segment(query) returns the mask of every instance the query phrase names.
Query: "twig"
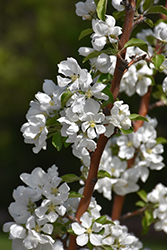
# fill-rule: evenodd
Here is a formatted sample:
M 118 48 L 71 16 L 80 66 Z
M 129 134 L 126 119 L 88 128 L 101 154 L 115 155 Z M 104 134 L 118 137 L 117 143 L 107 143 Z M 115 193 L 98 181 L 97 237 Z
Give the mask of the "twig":
M 158 101 L 154 103 L 149 105 L 149 110 L 151 110 L 155 108 L 167 105 L 165 101 L 161 100 Z
M 143 213 L 147 208 L 148 207 L 144 207 L 142 208 L 141 208 L 137 210 L 132 212 L 128 212 L 128 213 L 120 217 L 120 220 L 128 219 L 129 218 Z
M 136 57 L 136 54 L 134 57 L 134 55 L 129 58 L 132 59 L 128 64 L 126 69 L 124 70 L 123 74 L 125 74 L 130 66 L 131 66 L 135 63 L 141 60 L 145 60 L 147 55 L 148 54 L 144 54 L 144 55 Z

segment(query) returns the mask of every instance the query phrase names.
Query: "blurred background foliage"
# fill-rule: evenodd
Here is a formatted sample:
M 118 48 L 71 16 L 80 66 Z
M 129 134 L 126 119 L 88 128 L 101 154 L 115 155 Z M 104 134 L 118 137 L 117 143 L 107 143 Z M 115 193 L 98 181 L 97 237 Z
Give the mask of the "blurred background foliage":
M 51 79 L 56 83 L 57 68 L 57 64 L 68 57 L 74 57 L 81 63 L 83 58 L 78 55 L 78 49 L 82 46 L 91 46 L 89 37 L 78 42 L 78 36 L 82 30 L 87 28 L 91 25 L 88 21 L 83 22 L 82 19 L 75 14 L 75 4 L 79 1 L 71 0 L 23 0 L 25 1 L 17 0 L 13 1 L 7 0 L 1 0 L 0 21 L 0 188 L 1 192 L 0 203 L 0 226 L 10 218 L 6 209 L 13 200 L 12 195 L 13 189 L 19 185 L 23 185 L 18 176 L 23 172 L 30 173 L 35 167 L 39 166 L 46 170 L 54 163 L 59 167 L 60 175 L 74 172 L 79 175 L 80 162 L 71 153 L 71 148 L 66 149 L 59 152 L 51 145 L 51 141 L 48 142 L 48 151 L 42 151 L 36 155 L 32 153 L 32 145 L 25 144 L 20 129 L 21 125 L 26 122 L 25 116 L 28 109 L 30 100 L 32 100 L 37 91 L 42 91 L 42 84 L 44 79 Z M 147 185 L 142 185 L 146 190 L 150 191 L 158 181 L 167 185 L 166 177 L 167 172 L 166 168 L 159 172 L 152 172 Z M 158 112 L 151 112 L 151 116 L 157 116 L 159 121 L 158 136 L 163 136 L 167 138 L 166 121 L 165 117 L 166 107 L 158 108 Z M 131 102 L 132 112 L 137 112 L 137 108 L 141 99 L 134 95 Z M 128 211 L 130 205 L 137 197 L 129 195 L 124 207 L 125 211 Z M 110 213 L 110 203 L 101 198 L 104 205 L 104 212 Z M 109 0 L 109 6 L 108 15 L 113 11 Z M 81 65 L 83 68 L 89 65 Z M 138 28 L 141 29 L 142 25 Z M 164 156 L 166 162 L 165 153 Z

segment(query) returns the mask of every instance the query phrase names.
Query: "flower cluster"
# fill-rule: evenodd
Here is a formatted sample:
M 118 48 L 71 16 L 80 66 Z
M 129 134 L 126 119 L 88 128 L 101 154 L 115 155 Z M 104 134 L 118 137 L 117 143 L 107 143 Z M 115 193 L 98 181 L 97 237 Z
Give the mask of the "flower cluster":
M 109 176 L 102 178 L 98 180 L 95 186 L 95 190 L 103 194 L 104 197 L 110 200 L 112 199 L 112 190 L 119 195 L 125 195 L 129 193 L 135 192 L 139 190 L 138 180 L 141 179 L 144 183 L 148 179 L 149 173 L 149 169 L 154 170 L 161 170 L 165 166 L 163 162 L 163 157 L 159 154 L 163 154 L 163 145 L 156 140 L 157 134 L 155 127 L 157 124 L 157 120 L 149 118 L 149 122 L 144 122 L 143 126 L 138 129 L 137 131 L 127 135 L 122 135 L 118 137 L 113 137 L 108 143 L 102 155 L 101 162 L 100 160 L 99 170 L 105 171 L 109 173 Z M 89 170 L 82 166 L 81 171 L 85 179 Z M 127 164 L 127 160 L 133 159 L 135 156 L 133 166 L 129 169 Z M 116 153 L 114 152 L 116 149 Z
M 147 198 L 148 202 L 154 204 L 153 215 L 154 220 L 155 218 L 155 222 L 154 226 L 155 230 L 159 231 L 163 230 L 166 234 L 167 232 L 167 187 L 160 183 L 156 185 L 156 186 L 151 192 L 147 194 Z
M 8 232 L 12 241 L 14 250 L 25 250 L 29 249 L 42 250 L 63 250 L 69 247 L 69 235 L 73 233 L 76 237 L 76 242 L 78 249 L 84 249 L 99 250 L 104 249 L 123 250 L 138 250 L 142 248 L 142 243 L 133 235 L 129 234 L 126 226 L 121 226 L 119 222 L 100 214 L 101 207 L 93 197 L 89 198 L 90 202 L 82 213 L 80 218 L 74 217 L 80 208 L 79 203 L 85 192 L 82 187 L 78 192 L 70 192 L 70 188 L 67 183 L 75 181 L 85 184 L 94 159 L 92 157 L 97 151 L 99 137 L 105 140 L 106 146 L 98 163 L 99 169 L 98 176 L 94 176 L 93 183 L 94 189 L 103 194 L 106 199 L 111 200 L 113 190 L 117 195 L 122 196 L 139 190 L 138 181 L 147 182 L 150 170 L 161 170 L 164 166 L 162 155 L 164 138 L 157 138 L 156 128 L 157 120 L 135 114 L 130 114 L 129 105 L 118 99 L 115 92 L 111 93 L 111 88 L 117 80 L 115 72 L 120 72 L 119 87 L 117 91 L 121 97 L 123 92 L 130 97 L 136 93 L 141 97 L 147 93 L 154 81 L 153 76 L 156 70 L 163 71 L 166 75 L 166 42 L 167 24 L 161 21 L 152 29 L 143 30 L 137 34 L 137 38 L 128 41 L 120 51 L 119 36 L 124 32 L 121 27 L 117 26 L 114 16 L 104 14 L 106 6 L 106 1 L 93 2 L 95 0 L 87 0 L 76 4 L 76 14 L 84 20 L 91 20 L 91 28 L 82 32 L 80 38 L 90 34 L 92 47 L 80 47 L 78 51 L 80 55 L 85 56 L 84 61 L 90 61 L 90 70 L 81 68 L 76 59 L 69 57 L 58 64 L 57 84 L 50 80 L 45 80 L 43 84 L 43 92 L 38 92 L 35 96 L 35 100 L 31 101 L 26 117 L 27 122 L 20 127 L 26 143 L 34 144 L 33 152 L 37 153 L 42 149 L 47 149 L 46 139 L 53 136 L 53 145 L 59 150 L 63 144 L 72 143 L 72 153 L 82 161 L 81 178 L 71 174 L 59 178 L 58 168 L 54 165 L 45 172 L 39 167 L 35 168 L 31 174 L 22 173 L 20 178 L 28 186 L 19 186 L 13 193 L 14 202 L 10 204 L 9 211 L 15 222 L 4 223 L 3 231 Z M 167 233 L 167 188 L 159 183 L 154 190 L 146 196 L 143 203 L 149 211 L 151 205 L 156 230 L 162 230 Z M 123 13 L 129 1 L 112 0 L 113 7 Z M 167 92 L 167 78 L 164 78 L 159 94 L 161 101 Z M 137 131 L 133 132 L 132 121 L 140 120 L 144 121 Z M 149 5 L 141 0 L 140 12 Z M 122 62 L 121 67 L 116 68 L 116 60 Z M 140 18 L 137 14 L 135 23 L 140 22 Z M 126 47 L 126 53 L 125 60 L 123 53 Z M 159 9 L 163 9 L 162 5 Z
M 61 185 L 62 178 L 58 177 L 57 167 L 54 165 L 48 169 L 47 173 L 43 171 L 40 167 L 34 169 L 31 174 L 24 173 L 20 175 L 21 180 L 28 186 L 19 186 L 13 193 L 13 197 L 16 201 L 11 203 L 9 207 L 9 211 L 15 222 L 9 222 L 4 224 L 3 229 L 6 232 L 10 232 L 10 237 L 13 243 L 13 249 L 54 249 L 58 243 L 54 240 L 55 228 L 56 223 L 60 220 L 60 222 L 64 220 L 64 216 L 67 210 L 65 203 L 68 199 L 70 187 L 64 181 Z
M 73 232 L 77 235 L 76 241 L 79 246 L 84 246 L 89 243 L 90 243 L 96 247 L 93 249 L 101 249 L 97 247 L 99 246 L 103 247 L 108 247 L 112 246 L 112 249 L 117 250 L 115 249 L 120 249 L 130 250 L 134 249 L 138 250 L 142 248 L 142 243 L 133 235 L 129 234 L 126 226 L 121 226 L 118 221 L 116 221 L 112 222 L 111 219 L 106 217 L 107 216 L 100 217 L 96 220 L 87 212 L 85 212 L 81 217 L 80 222 L 81 220 L 81 224 L 75 222 L 71 224 Z

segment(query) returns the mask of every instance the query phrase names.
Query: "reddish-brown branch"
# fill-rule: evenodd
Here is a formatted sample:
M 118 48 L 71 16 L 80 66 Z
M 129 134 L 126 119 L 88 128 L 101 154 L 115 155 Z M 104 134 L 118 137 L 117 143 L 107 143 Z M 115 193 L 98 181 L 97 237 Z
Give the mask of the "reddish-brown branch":
M 149 110 L 150 96 L 151 96 L 152 86 L 149 86 L 148 91 L 143 97 L 142 97 L 140 106 L 139 111 L 139 115 L 143 116 L 145 117 Z M 137 131 L 139 127 L 141 127 L 142 126 L 144 121 L 140 120 L 139 120 L 135 122 L 134 125 L 134 131 Z
M 79 220 L 82 215 L 87 209 L 89 205 L 93 192 L 95 183 L 96 183 L 99 164 L 100 163 L 100 159 L 106 144 L 108 140 L 103 134 L 99 138 L 95 152 L 92 154 L 90 168 L 87 180 L 85 186 L 83 196 L 84 194 L 84 198 L 81 199 L 76 215 L 76 219 Z M 125 11 L 125 21 L 123 31 L 121 38 L 119 42 L 119 49 L 123 48 L 125 43 L 130 39 L 131 33 L 133 29 L 133 24 L 135 9 L 135 0 L 130 0 L 129 2 L 131 6 Z M 111 91 L 115 101 L 119 93 L 119 89 L 120 83 L 124 70 L 124 68 L 122 69 L 123 64 L 123 60 L 121 58 L 123 58 L 124 60 L 126 51 L 125 49 L 120 53 L 121 59 L 120 57 L 117 57 L 116 69 L 115 70 L 114 74 L 114 78 L 111 85 Z M 72 250 L 76 250 L 75 236 L 72 235 L 70 239 L 69 248 L 67 249 Z M 112 108 L 112 104 L 108 105 L 109 110 L 110 109 Z M 122 208 L 122 204 L 120 204 L 119 207 Z
M 135 216 L 143 213 L 147 208 L 148 207 L 144 207 L 142 208 L 141 208 L 135 211 L 131 212 L 128 213 L 122 216 L 121 216 L 120 220 L 122 220 Z
M 76 215 L 76 220 L 80 221 L 79 220 L 82 215 L 87 209 L 89 206 L 90 201 L 92 196 L 97 179 L 98 167 L 99 167 L 100 159 L 106 144 L 108 140 L 108 138 L 103 135 L 100 135 L 95 152 L 92 154 L 90 168 L 87 180 L 85 185 L 84 192 L 83 191 L 84 198 L 82 198 L 79 204 Z M 71 235 L 69 246 L 69 250 L 74 250 L 76 249 L 76 245 L 75 241 L 76 237 L 73 235 Z

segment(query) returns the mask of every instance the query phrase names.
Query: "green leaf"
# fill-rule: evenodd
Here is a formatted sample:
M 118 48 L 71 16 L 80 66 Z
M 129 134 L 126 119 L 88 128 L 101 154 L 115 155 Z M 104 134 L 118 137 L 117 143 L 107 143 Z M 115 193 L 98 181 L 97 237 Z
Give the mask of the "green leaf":
M 104 214 L 103 216 L 102 216 L 95 220 L 97 223 L 104 224 L 107 218 Z
M 167 15 L 167 9 L 162 5 L 156 5 L 154 6 L 153 6 L 147 10 L 148 11 L 144 14 L 157 14 L 155 13 L 159 14 L 161 13 L 162 14 Z
M 75 181 L 79 181 L 80 179 L 80 177 L 79 177 L 74 174 L 67 174 L 62 176 L 61 175 L 62 180 L 67 183 L 70 183 Z
M 128 47 L 136 46 L 143 50 L 143 51 L 147 52 L 148 50 L 148 46 L 146 42 L 140 39 L 134 38 L 130 39 L 127 43 L 126 42 L 122 50 Z
M 131 114 L 129 117 L 129 119 L 134 121 L 138 120 L 147 121 L 148 123 L 148 119 L 146 117 L 136 114 Z
M 106 250 L 113 250 L 113 248 L 107 245 L 103 245 L 103 248 L 101 249 Z
M 154 0 L 145 0 L 145 2 L 143 4 L 143 9 L 144 11 L 148 9 L 153 6 L 154 2 Z
M 102 73 L 98 79 L 97 82 L 100 82 L 104 84 L 110 83 L 111 86 L 111 82 L 113 78 L 113 77 L 114 76 L 109 73 Z M 110 86 L 109 87 L 110 89 Z
M 103 170 L 99 170 L 98 173 L 98 179 L 106 177 L 111 178 L 111 176 L 107 171 Z
M 120 19 L 121 18 L 125 15 L 125 10 L 121 11 L 116 11 L 112 13 L 112 14 L 116 20 Z
M 148 18 L 143 22 L 147 23 L 152 29 L 154 26 L 154 24 L 152 20 Z
M 93 29 L 91 28 L 87 28 L 89 29 L 86 29 L 82 31 L 81 32 L 79 37 L 78 40 L 80 40 L 84 37 L 92 33 L 93 33 Z
M 137 192 L 137 193 L 142 200 L 147 203 L 147 192 L 146 194 L 145 190 L 141 190 Z
M 68 137 L 64 137 L 63 139 L 64 147 L 66 148 L 72 143 L 67 143 L 66 141 Z
M 102 92 L 105 94 L 109 97 L 108 100 L 104 101 L 103 102 L 101 106 L 101 108 L 102 108 L 106 107 L 109 103 L 113 103 L 114 101 L 113 96 L 111 92 L 109 87 L 107 86 Z
M 98 0 L 94 0 L 94 1 L 97 7 L 98 2 L 100 1 Z
M 72 229 L 73 228 L 70 228 L 66 231 L 71 234 L 76 235 Z
M 97 10 L 96 8 L 98 18 L 103 21 L 105 21 L 105 17 L 107 5 L 108 0 L 99 0 L 98 4 L 97 5 Z
M 158 70 L 163 62 L 164 62 L 165 58 L 163 55 L 159 54 L 157 55 L 155 55 L 152 59 L 152 61 L 156 69 Z
M 87 247 L 91 250 L 93 250 L 94 246 L 89 242 L 87 243 Z
M 140 5 L 143 0 L 137 0 L 136 3 L 136 11 L 140 6 Z
M 48 119 L 47 118 L 46 125 L 47 126 L 59 125 L 61 124 L 57 121 L 58 117 L 56 114 L 55 116 Z
M 148 228 L 146 217 L 144 216 L 142 219 L 142 225 L 143 227 L 142 234 L 147 234 L 149 230 L 149 226 Z
M 127 130 L 120 128 L 121 131 L 126 135 L 126 134 L 130 134 L 130 133 L 134 132 L 133 128 L 131 127 Z
M 61 150 L 63 143 L 63 139 L 61 135 L 60 131 L 57 131 L 54 135 L 52 139 L 52 143 L 55 148 L 59 151 Z
M 158 137 L 156 140 L 157 144 L 166 144 L 167 143 L 167 139 L 162 137 Z
M 150 226 L 153 222 L 154 220 L 152 212 L 148 210 L 145 210 L 144 214 L 145 214 L 147 226 Z
M 68 197 L 69 198 L 80 198 L 81 196 L 81 198 L 85 197 L 81 194 L 74 191 L 70 191 L 70 193 Z
M 64 93 L 63 93 L 61 97 L 61 107 L 64 108 L 67 102 L 71 97 L 71 96 L 74 94 L 69 91 L 68 91 Z
M 101 51 L 96 51 L 92 52 L 87 56 L 84 58 L 83 63 L 84 63 L 89 60 L 93 58 L 97 57 L 102 53 L 104 52 Z
M 137 206 L 141 207 L 145 207 L 146 205 L 146 203 L 140 200 L 141 201 L 138 201 L 134 204 Z

